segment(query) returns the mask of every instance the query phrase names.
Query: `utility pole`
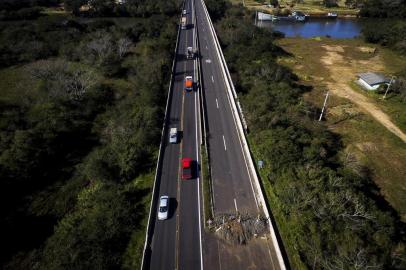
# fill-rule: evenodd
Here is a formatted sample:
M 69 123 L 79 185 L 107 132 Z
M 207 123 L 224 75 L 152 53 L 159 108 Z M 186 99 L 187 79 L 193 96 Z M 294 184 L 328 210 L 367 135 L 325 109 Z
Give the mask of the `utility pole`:
M 385 93 L 383 97 L 383 99 L 385 99 L 388 92 L 393 81 L 395 77 L 396 76 L 392 76 L 392 77 L 387 88 Z
M 326 95 L 323 106 L 320 116 L 318 121 L 321 121 L 323 115 L 326 105 L 329 94 L 329 92 L 327 92 Z

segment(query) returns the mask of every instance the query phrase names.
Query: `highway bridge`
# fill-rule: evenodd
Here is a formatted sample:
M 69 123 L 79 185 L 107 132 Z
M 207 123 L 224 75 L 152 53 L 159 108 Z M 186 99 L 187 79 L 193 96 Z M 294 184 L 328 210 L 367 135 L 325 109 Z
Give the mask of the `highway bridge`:
M 187 25 L 186 29 L 179 29 L 172 76 L 158 164 L 154 188 L 142 267 L 144 269 L 281 269 L 285 268 L 275 235 L 271 233 L 266 237 L 252 240 L 245 245 L 232 245 L 218 238 L 212 233 L 204 229 L 202 181 L 200 171 L 202 142 L 206 136 L 210 159 L 214 214 L 231 213 L 239 212 L 253 216 L 264 215 L 265 206 L 249 153 L 241 126 L 241 122 L 230 86 L 231 82 L 213 27 L 203 0 L 185 0 L 183 10 L 186 10 Z M 169 219 L 163 221 L 157 219 L 157 201 L 161 195 L 168 195 L 170 199 Z M 193 179 L 181 180 L 181 159 L 186 157 L 194 160 Z M 180 132 L 180 140 L 178 144 L 169 144 L 167 130 L 176 126 Z M 195 82 L 193 91 L 188 92 L 184 90 L 184 78 L 192 75 Z M 198 50 L 198 55 L 193 59 L 187 59 L 185 54 L 189 46 Z

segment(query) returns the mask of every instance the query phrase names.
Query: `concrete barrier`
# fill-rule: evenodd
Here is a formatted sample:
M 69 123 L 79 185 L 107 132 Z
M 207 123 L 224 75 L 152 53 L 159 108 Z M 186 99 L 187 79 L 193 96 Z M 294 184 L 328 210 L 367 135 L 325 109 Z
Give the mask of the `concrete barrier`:
M 168 114 L 167 114 L 170 101 L 171 101 L 173 84 L 173 76 L 177 55 L 179 38 L 180 34 L 181 25 L 181 21 L 179 18 L 179 23 L 175 48 L 175 52 L 172 64 L 172 71 L 169 84 L 166 104 L 165 113 L 161 135 L 161 143 L 160 143 L 155 174 L 154 182 L 152 191 L 150 208 L 148 220 L 144 246 L 142 259 L 141 266 L 141 270 L 146 269 L 146 266 L 150 263 L 146 261 L 149 260 L 150 253 L 150 242 L 152 238 L 153 234 L 152 225 L 155 221 L 155 210 L 157 207 L 157 199 L 160 192 L 156 190 L 157 184 L 157 179 L 161 169 L 162 161 L 162 148 L 166 139 L 167 130 L 168 124 Z M 182 10 L 184 9 L 185 1 L 182 5 Z
M 285 270 L 286 266 L 279 245 L 276 234 L 271 221 L 269 212 L 255 168 L 244 132 L 243 125 L 240 115 L 241 111 L 237 107 L 237 101 L 236 103 L 237 96 L 224 56 L 213 25 L 205 4 L 203 0 L 199 0 L 201 1 L 207 18 L 209 23 L 211 33 L 215 42 L 217 56 L 221 64 L 221 68 L 226 85 L 228 98 L 230 102 L 233 115 L 243 151 L 244 157 L 253 180 L 251 182 L 255 187 L 256 193 L 254 196 L 257 202 L 263 211 L 266 217 L 269 221 L 269 226 L 273 244 L 277 256 L 280 269 Z

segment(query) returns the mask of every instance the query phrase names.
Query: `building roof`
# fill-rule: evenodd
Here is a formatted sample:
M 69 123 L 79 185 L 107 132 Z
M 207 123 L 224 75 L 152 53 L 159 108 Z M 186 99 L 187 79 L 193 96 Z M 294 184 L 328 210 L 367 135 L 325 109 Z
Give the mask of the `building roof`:
M 361 73 L 357 75 L 368 84 L 372 86 L 373 85 L 387 83 L 391 80 L 390 79 L 379 73 L 368 72 L 366 73 Z

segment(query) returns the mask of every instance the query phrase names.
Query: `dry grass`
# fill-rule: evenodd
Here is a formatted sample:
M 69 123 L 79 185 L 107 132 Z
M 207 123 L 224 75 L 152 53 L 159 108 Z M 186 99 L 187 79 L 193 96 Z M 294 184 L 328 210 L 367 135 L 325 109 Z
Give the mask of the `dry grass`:
M 394 119 L 394 115 L 387 108 L 394 104 L 391 100 L 383 101 L 375 94 L 371 95 L 360 89 L 353 83 L 356 73 L 367 71 L 379 71 L 389 74 L 396 73 L 405 67 L 406 60 L 390 51 L 379 47 L 375 54 L 375 47 L 360 40 L 348 40 L 287 38 L 279 41 L 279 45 L 294 55 L 294 57 L 280 58 L 279 62 L 292 68 L 304 84 L 312 85 L 314 89 L 306 95 L 305 99 L 319 107 L 323 105 L 324 93 L 328 90 L 333 94 L 329 97 L 326 123 L 331 130 L 341 135 L 345 148 L 341 154 L 344 160 L 350 155 L 354 155 L 359 163 L 363 166 L 367 166 L 374 180 L 387 200 L 400 214 L 403 220 L 406 221 L 406 189 L 404 182 L 406 171 L 406 144 L 384 126 L 379 119 L 354 99 L 355 95 L 366 102 L 372 107 L 384 115 L 389 115 L 389 120 Z M 402 115 L 401 120 L 406 116 L 406 104 L 396 104 L 396 113 Z

